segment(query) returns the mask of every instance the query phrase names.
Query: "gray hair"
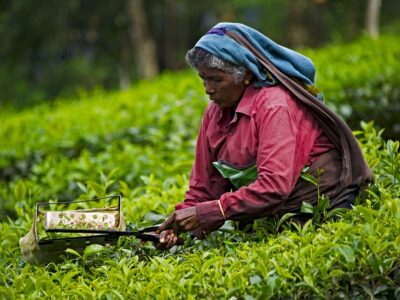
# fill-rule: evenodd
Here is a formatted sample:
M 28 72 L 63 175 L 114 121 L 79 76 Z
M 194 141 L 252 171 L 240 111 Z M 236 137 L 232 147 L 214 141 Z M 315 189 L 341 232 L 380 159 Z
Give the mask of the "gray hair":
M 242 83 L 245 77 L 246 68 L 243 66 L 236 65 L 215 56 L 207 51 L 196 47 L 189 50 L 186 55 L 186 60 L 188 64 L 192 67 L 197 69 L 201 66 L 211 68 L 215 68 L 225 72 L 232 75 L 233 79 L 236 84 Z

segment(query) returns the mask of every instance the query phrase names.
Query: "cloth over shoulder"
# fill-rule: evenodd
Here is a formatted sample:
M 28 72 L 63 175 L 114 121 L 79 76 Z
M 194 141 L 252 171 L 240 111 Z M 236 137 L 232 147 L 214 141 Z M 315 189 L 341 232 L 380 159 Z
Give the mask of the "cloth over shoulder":
M 195 46 L 203 49 L 216 56 L 238 65 L 244 65 L 256 76 L 258 85 L 268 85 L 268 72 L 272 74 L 274 78 L 289 90 L 309 111 L 317 121 L 320 127 L 339 151 L 342 163 L 342 169 L 337 187 L 338 193 L 348 187 L 357 187 L 362 188 L 373 181 L 373 175 L 364 158 L 359 144 L 351 130 L 343 120 L 326 106 L 312 89 L 306 87 L 314 86 L 315 72 L 315 67 L 310 59 L 294 51 L 279 45 L 258 31 L 245 25 L 237 23 L 219 23 L 200 39 Z
M 246 66 L 257 78 L 254 84 L 256 87 L 272 85 L 276 83 L 274 76 L 270 77 L 268 71 L 249 49 L 243 47 L 234 40 L 230 38 L 227 32 L 235 32 L 246 38 L 255 48 L 260 53 L 282 72 L 288 76 L 296 79 L 321 99 L 322 95 L 314 85 L 316 71 L 312 60 L 305 56 L 293 50 L 280 45 L 256 30 L 243 24 L 237 23 L 229 23 L 220 23 L 215 26 L 196 43 L 195 47 L 201 48 L 221 58 L 234 64 Z

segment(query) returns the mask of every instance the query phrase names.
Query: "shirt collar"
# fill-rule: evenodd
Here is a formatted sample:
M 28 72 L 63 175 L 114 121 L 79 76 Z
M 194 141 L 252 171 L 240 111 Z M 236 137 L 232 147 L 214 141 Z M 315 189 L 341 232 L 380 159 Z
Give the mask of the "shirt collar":
M 244 93 L 240 101 L 236 110 L 236 113 L 241 113 L 246 115 L 249 116 L 251 115 L 251 110 L 253 106 L 254 100 L 259 90 L 255 88 L 251 85 L 249 85 L 244 92 Z

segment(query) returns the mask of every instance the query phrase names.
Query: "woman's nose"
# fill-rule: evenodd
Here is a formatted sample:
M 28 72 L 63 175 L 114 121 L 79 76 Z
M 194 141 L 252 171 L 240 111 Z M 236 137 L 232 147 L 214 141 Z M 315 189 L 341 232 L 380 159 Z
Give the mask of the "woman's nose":
M 211 94 L 215 92 L 215 88 L 209 83 L 205 81 L 204 80 L 204 85 L 206 94 Z

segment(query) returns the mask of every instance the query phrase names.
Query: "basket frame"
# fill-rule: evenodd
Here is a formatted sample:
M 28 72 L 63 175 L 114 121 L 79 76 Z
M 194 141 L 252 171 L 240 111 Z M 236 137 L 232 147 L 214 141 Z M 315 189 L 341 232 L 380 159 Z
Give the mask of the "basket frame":
M 71 201 L 49 202 L 37 202 L 35 206 L 34 220 L 33 221 L 34 237 L 37 243 L 42 244 L 40 242 L 56 240 L 64 240 L 64 238 L 58 239 L 52 239 L 40 240 L 39 237 L 38 230 L 39 214 L 43 211 L 39 208 L 46 206 L 55 205 L 69 204 L 82 203 L 92 202 L 96 201 L 99 202 L 106 199 L 116 199 L 117 201 L 116 209 L 118 212 L 119 224 L 122 224 L 123 220 L 122 218 L 123 218 L 121 211 L 121 205 L 122 199 L 121 195 L 110 195 L 112 196 L 99 197 L 101 198 L 97 197 L 92 199 L 82 200 Z

